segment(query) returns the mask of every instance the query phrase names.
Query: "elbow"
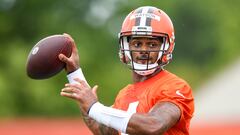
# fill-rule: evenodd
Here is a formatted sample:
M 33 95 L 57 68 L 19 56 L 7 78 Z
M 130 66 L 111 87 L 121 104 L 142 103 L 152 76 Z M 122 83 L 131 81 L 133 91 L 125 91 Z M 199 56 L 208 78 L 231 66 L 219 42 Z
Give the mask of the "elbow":
M 160 123 L 156 121 L 149 121 L 145 123 L 144 122 L 139 126 L 135 130 L 134 134 L 149 135 L 162 135 L 166 130 L 166 128 L 164 128 L 164 124 Z
M 129 124 L 127 131 L 128 134 L 134 134 L 139 135 L 137 134 L 146 135 L 160 135 L 165 133 L 171 126 L 172 125 L 168 124 L 168 120 L 166 119 L 163 120 L 152 116 L 149 116 L 149 117 L 136 121 L 130 121 Z
M 145 128 L 146 132 L 146 134 L 151 135 L 162 135 L 166 130 L 163 125 L 164 124 L 159 124 L 159 123 L 156 125 L 149 125 L 149 127 Z
M 139 135 L 137 134 L 146 135 L 161 135 L 167 130 L 164 127 L 164 125 L 159 123 L 149 123 L 147 124 L 142 124 L 133 128 L 128 128 L 128 132 L 126 133 L 130 134 Z

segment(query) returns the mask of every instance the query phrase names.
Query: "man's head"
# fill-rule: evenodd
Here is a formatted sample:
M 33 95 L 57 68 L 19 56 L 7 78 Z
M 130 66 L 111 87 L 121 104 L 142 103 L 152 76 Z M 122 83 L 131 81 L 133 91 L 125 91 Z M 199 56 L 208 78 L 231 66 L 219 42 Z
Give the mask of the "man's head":
M 147 6 L 143 7 L 140 7 L 130 13 L 125 19 L 122 25 L 122 28 L 119 34 L 120 50 L 119 54 L 122 62 L 130 66 L 130 68 L 137 73 L 141 75 L 148 75 L 153 73 L 156 69 L 161 67 L 169 63 L 172 58 L 172 52 L 175 44 L 174 40 L 175 40 L 173 24 L 167 14 L 161 10 L 154 7 Z

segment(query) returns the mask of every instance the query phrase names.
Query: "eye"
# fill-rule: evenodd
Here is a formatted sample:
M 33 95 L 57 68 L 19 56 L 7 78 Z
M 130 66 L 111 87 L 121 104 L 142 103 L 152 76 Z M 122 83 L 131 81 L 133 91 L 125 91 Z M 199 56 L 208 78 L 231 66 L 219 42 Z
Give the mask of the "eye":
M 155 43 L 154 43 L 150 43 L 149 46 L 151 48 L 155 48 L 159 45 Z
M 141 43 L 140 42 L 136 42 L 135 44 L 134 42 L 134 47 L 137 48 L 141 47 Z

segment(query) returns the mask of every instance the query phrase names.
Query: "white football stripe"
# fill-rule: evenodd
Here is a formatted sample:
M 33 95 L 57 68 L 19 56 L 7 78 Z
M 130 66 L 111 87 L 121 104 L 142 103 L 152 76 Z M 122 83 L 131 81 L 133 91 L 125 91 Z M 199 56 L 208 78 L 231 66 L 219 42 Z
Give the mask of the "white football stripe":
M 147 17 L 145 14 L 147 14 L 149 7 L 144 7 L 142 11 L 143 16 L 141 17 L 140 22 L 140 26 L 145 26 L 146 25 L 146 21 Z

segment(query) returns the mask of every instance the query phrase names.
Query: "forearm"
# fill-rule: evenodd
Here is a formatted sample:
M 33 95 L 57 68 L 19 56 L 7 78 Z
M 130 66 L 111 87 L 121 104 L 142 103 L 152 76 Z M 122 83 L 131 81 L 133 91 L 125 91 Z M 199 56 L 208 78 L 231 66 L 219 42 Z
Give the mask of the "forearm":
M 128 134 L 135 135 L 150 135 L 148 134 L 155 135 L 159 135 L 163 134 L 166 130 L 164 127 L 165 124 L 160 122 L 160 121 L 152 116 L 145 115 L 141 114 L 134 114 L 131 118 L 128 124 L 127 131 Z
M 159 103 L 156 105 L 154 107 L 148 114 L 133 114 L 128 124 L 127 131 L 128 134 L 134 135 L 136 134 L 137 135 L 141 134 L 142 135 L 149 135 L 149 134 L 153 135 L 157 135 L 165 133 L 166 131 L 176 124 L 179 119 L 181 114 L 180 110 L 177 106 L 172 103 L 168 102 L 161 102 L 163 103 Z
M 118 131 L 112 128 L 111 128 L 99 123 L 93 119 L 87 116 L 88 115 L 83 115 L 83 119 L 85 123 L 92 132 L 94 135 L 118 135 Z

